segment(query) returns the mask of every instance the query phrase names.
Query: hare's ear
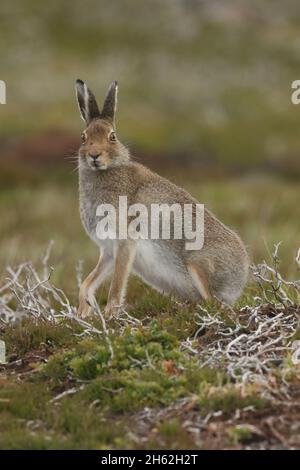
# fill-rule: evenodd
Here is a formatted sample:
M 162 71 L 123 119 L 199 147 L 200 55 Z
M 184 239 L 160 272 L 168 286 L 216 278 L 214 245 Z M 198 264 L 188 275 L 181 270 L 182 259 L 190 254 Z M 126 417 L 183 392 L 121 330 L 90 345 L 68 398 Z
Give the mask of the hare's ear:
M 94 118 L 100 117 L 100 114 L 96 100 L 93 94 L 82 80 L 78 79 L 76 82 L 76 93 L 80 112 L 82 119 L 86 122 L 87 126 Z
M 117 81 L 113 81 L 115 82 L 112 82 L 109 88 L 106 96 L 104 102 L 103 108 L 101 113 L 101 117 L 104 119 L 108 119 L 112 121 L 114 123 L 117 104 L 117 100 L 118 86 Z

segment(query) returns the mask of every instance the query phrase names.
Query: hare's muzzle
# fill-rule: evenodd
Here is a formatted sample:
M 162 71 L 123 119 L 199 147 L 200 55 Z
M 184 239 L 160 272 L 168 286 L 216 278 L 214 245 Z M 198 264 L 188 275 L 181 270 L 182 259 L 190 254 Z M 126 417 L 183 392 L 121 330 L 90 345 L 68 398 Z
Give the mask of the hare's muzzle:
M 95 171 L 98 170 L 106 170 L 107 168 L 107 162 L 105 156 L 105 152 L 104 154 L 102 153 L 94 154 L 88 153 L 87 156 L 87 163 L 90 168 Z
M 93 167 L 97 168 L 99 167 L 101 162 L 100 159 L 101 153 L 90 153 L 89 152 L 88 157 L 90 161 L 90 165 Z

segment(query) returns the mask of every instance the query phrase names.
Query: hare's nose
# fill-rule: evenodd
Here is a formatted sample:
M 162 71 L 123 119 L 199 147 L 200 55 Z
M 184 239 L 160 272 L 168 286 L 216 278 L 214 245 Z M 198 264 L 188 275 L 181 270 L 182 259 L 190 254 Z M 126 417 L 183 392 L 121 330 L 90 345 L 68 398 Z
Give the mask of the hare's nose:
M 89 156 L 95 161 L 100 157 L 101 153 L 89 153 Z

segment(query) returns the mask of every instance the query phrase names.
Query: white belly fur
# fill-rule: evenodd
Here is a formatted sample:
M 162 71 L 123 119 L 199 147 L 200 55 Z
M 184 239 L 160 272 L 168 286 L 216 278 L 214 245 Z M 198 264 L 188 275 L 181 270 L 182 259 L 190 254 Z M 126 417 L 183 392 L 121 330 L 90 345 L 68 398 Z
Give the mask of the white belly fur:
M 154 243 L 149 240 L 138 240 L 137 249 L 133 268 L 133 272 L 141 278 L 148 284 L 160 292 L 171 295 L 173 294 L 181 299 L 199 299 L 199 294 L 193 285 L 192 280 L 187 271 L 176 259 L 176 257 L 173 253 L 163 249 L 159 243 Z

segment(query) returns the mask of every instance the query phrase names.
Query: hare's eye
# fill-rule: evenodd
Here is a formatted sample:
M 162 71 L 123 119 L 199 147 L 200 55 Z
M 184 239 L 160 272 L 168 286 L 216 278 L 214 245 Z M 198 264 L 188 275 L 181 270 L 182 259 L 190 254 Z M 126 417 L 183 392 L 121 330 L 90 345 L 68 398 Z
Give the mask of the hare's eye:
M 81 139 L 82 143 L 85 143 L 86 141 L 86 134 L 84 131 L 81 135 Z
M 116 133 L 114 131 L 110 131 L 112 132 L 109 134 L 109 140 L 112 142 L 116 142 Z

